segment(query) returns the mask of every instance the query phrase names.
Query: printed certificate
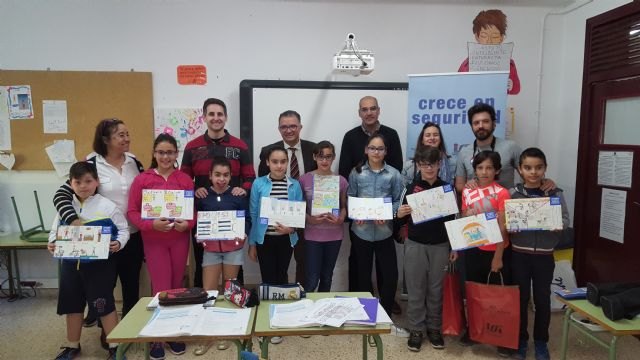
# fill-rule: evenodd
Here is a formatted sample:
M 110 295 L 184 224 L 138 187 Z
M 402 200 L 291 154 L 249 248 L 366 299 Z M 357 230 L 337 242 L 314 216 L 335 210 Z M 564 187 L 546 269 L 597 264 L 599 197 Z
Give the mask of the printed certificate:
M 245 238 L 245 210 L 233 210 L 231 211 L 201 211 L 197 213 L 197 225 L 196 238 L 199 242 L 206 240 L 233 240 L 237 238 Z
M 279 223 L 285 226 L 297 228 L 305 228 L 306 212 L 306 201 L 295 201 L 285 200 L 268 197 L 262 197 L 259 216 L 261 224 L 266 224 L 275 226 Z
M 559 197 L 544 197 L 542 198 L 510 199 L 505 201 L 505 215 L 506 227 L 508 231 L 554 230 L 563 230 L 561 202 Z
M 109 246 L 111 239 L 111 226 L 58 226 L 56 236 L 54 258 L 73 259 L 107 259 L 109 255 Z
M 340 199 L 339 186 L 340 180 L 339 176 L 331 175 L 327 176 L 317 175 L 313 175 L 313 198 L 312 202 L 311 215 L 318 215 L 327 213 L 331 213 L 336 216 L 339 216 L 340 210 Z
M 380 198 L 359 198 L 350 196 L 348 199 L 348 208 L 349 218 L 356 220 L 389 220 L 393 219 L 392 199 L 390 197 Z
M 146 219 L 152 219 L 163 218 L 193 220 L 194 202 L 194 190 L 154 190 L 144 189 L 142 196 L 141 218 Z
M 503 241 L 497 219 L 497 214 L 494 212 L 487 212 L 446 222 L 445 225 L 451 246 L 452 250 L 458 250 L 498 243 Z
M 407 202 L 412 208 L 411 216 L 414 224 L 425 222 L 438 218 L 459 213 L 455 193 L 451 185 L 448 184 L 443 186 L 411 194 L 406 196 Z

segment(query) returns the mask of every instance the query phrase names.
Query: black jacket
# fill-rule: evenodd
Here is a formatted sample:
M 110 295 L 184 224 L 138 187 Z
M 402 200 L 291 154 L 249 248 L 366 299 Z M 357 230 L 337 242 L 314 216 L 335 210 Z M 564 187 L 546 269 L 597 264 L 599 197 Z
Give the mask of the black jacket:
M 300 139 L 301 147 L 301 151 L 303 156 L 304 168 L 300 175 L 317 169 L 317 165 L 313 158 L 313 151 L 316 145 L 316 143 L 309 141 Z M 271 147 L 280 146 L 286 149 L 289 147 L 282 141 L 278 141 L 278 142 L 268 145 L 262 148 L 259 157 L 260 160 L 258 170 L 258 176 L 263 176 L 269 174 L 269 169 L 266 163 L 266 155 L 268 151 Z

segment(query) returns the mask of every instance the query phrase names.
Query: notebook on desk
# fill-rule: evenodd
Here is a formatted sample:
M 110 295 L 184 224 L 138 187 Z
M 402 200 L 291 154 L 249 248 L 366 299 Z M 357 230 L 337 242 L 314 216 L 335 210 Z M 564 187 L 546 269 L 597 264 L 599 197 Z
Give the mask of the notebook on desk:
M 581 288 L 569 289 L 558 289 L 554 290 L 554 293 L 564 299 L 569 300 L 586 299 L 587 295 L 587 288 L 585 287 L 579 287 Z

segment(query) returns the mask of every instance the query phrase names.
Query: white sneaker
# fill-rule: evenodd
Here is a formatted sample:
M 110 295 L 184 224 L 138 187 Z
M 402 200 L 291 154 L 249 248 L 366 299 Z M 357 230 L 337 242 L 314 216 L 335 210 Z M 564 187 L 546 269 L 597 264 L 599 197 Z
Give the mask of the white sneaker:
M 408 330 L 394 324 L 392 325 L 391 326 L 391 335 L 392 335 L 403 338 L 407 338 L 410 336 L 410 332 Z
M 283 337 L 277 336 L 275 336 L 270 338 L 270 343 L 276 345 L 274 344 L 279 344 L 283 341 Z

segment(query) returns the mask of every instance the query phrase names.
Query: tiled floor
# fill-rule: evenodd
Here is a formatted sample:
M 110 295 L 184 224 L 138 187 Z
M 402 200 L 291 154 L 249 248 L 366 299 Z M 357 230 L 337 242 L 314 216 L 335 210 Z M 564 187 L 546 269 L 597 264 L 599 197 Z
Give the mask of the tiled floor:
M 53 359 L 66 336 L 64 318 L 56 315 L 56 292 L 43 290 L 39 292 L 37 297 L 24 299 L 9 303 L 5 300 L 0 300 L 0 359 Z M 297 337 L 287 337 L 280 345 L 270 345 L 270 359 L 361 359 L 361 336 L 315 336 L 308 339 Z M 420 353 L 408 352 L 405 339 L 383 334 L 384 352 L 385 359 L 498 359 L 495 348 L 482 345 L 465 348 L 458 345 L 453 338 L 446 338 L 447 346 L 445 350 L 434 350 L 426 342 Z M 586 341 L 583 335 L 572 332 L 570 338 L 569 359 L 607 359 L 607 352 L 593 343 Z M 100 348 L 98 340 L 99 330 L 95 327 L 83 330 L 81 359 L 106 359 L 107 353 Z M 640 341 L 631 337 L 624 337 L 618 343 L 620 360 L 640 360 Z M 223 351 L 212 350 L 203 357 L 191 355 L 195 345 L 189 345 L 187 354 L 180 356 L 174 356 L 167 351 L 167 359 L 235 359 L 236 354 L 233 348 Z M 562 313 L 554 313 L 552 317 L 550 348 L 553 359 L 559 359 L 560 337 L 562 318 Z M 145 358 L 141 350 L 131 349 L 127 355 L 130 360 Z M 375 349 L 369 348 L 369 358 L 375 358 Z M 256 339 L 253 351 L 258 352 Z M 396 321 L 403 322 L 401 315 Z M 528 357 L 533 360 L 533 352 Z M 405 306 L 405 302 L 400 303 Z

